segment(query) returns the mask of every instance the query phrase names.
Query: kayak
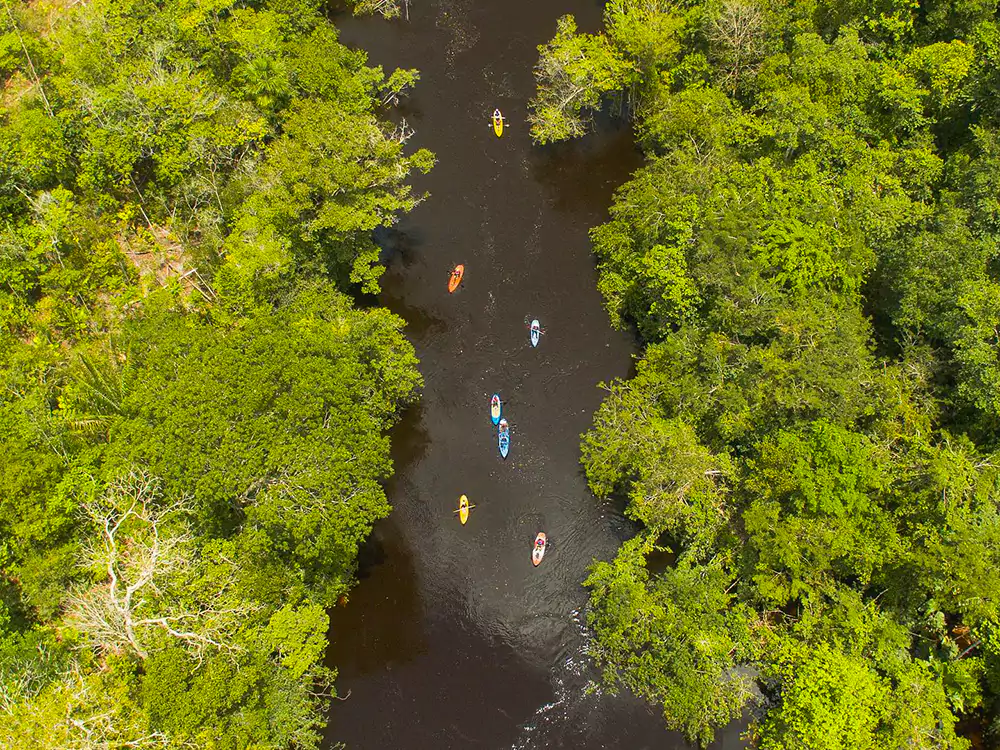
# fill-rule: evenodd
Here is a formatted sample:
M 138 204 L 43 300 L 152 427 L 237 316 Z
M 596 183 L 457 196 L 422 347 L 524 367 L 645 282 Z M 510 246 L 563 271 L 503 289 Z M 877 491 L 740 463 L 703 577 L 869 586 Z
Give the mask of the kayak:
M 532 347 L 537 347 L 539 342 L 541 329 L 539 321 L 536 319 L 531 321 L 530 328 L 530 339 Z
M 466 525 L 469 515 L 469 502 L 466 495 L 462 495 L 459 500 L 459 510 L 458 508 L 459 519 L 462 525 Z
M 491 419 L 494 425 L 498 424 L 500 420 L 502 407 L 500 398 L 498 394 L 494 394 L 491 399 L 490 407 Z
M 499 109 L 495 109 L 492 118 L 493 129 L 497 137 L 501 137 L 504 129 L 504 122 L 503 117 Z
M 543 532 L 539 532 L 536 537 L 532 552 L 532 564 L 537 567 L 543 559 L 547 542 L 547 535 Z
M 499 449 L 501 455 L 505 460 L 509 452 L 510 442 L 510 437 L 509 426 L 506 419 L 501 419 L 499 423 L 499 433 L 498 437 Z
M 448 286 L 449 293 L 453 293 L 457 289 L 463 278 L 464 274 L 464 265 L 459 263 L 452 272 L 449 279 Z

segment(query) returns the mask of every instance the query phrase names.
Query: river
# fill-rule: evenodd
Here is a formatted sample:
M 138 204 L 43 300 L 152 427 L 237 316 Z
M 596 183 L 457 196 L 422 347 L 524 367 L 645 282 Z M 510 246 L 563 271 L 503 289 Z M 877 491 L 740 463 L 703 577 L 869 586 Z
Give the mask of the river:
M 359 582 L 346 605 L 331 612 L 329 663 L 339 669 L 339 699 L 332 706 L 326 745 L 342 742 L 353 750 L 480 748 L 683 748 L 679 735 L 665 731 L 657 711 L 633 698 L 586 691 L 594 674 L 583 655 L 587 637 L 579 613 L 588 596 L 580 585 L 593 558 L 609 559 L 635 529 L 615 505 L 599 502 L 589 493 L 579 462 L 579 439 L 603 397 L 598 383 L 629 375 L 636 348 L 629 334 L 613 331 L 601 303 L 587 229 L 604 220 L 613 192 L 642 161 L 627 126 L 605 123 L 586 139 L 554 148 L 532 147 L 526 120 L 538 45 L 551 38 L 559 15 L 573 12 L 582 30 L 598 29 L 602 4 L 575 0 L 415 0 L 406 22 L 335 15 L 343 43 L 368 50 L 372 65 L 419 68 L 422 81 L 398 112 L 416 131 L 410 144 L 434 150 L 439 162 L 429 175 L 413 180 L 416 189 L 432 196 L 381 238 L 387 265 L 380 302 L 407 320 L 406 333 L 416 348 L 426 384 L 421 403 L 391 433 L 396 474 L 386 489 L 394 509 L 361 553 Z M 494 390 L 502 395 L 512 434 L 511 456 L 501 460 L 487 406 Z M 533 568 L 529 553 L 537 531 L 545 530 L 551 543 L 542 566 Z M 467 526 L 461 527 L 452 511 L 463 492 L 475 505 Z M 458 262 L 466 265 L 465 281 L 453 296 L 445 290 L 449 272 Z M 508 117 L 508 130 L 497 140 L 488 119 L 496 106 Z M 538 317 L 545 331 L 538 349 L 531 349 L 526 322 Z M 735 727 L 717 742 L 718 747 L 738 747 Z

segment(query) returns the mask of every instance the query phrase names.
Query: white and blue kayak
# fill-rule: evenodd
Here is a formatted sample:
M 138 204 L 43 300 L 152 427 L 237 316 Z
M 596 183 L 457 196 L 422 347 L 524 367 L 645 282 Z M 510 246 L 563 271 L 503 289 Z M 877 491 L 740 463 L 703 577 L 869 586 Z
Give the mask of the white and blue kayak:
M 500 422 L 502 406 L 499 395 L 495 393 L 491 398 L 490 409 L 492 423 L 496 425 Z
M 530 328 L 530 339 L 532 347 L 537 347 L 538 343 L 539 343 L 541 330 L 539 321 L 536 319 L 531 321 Z
M 501 419 L 499 422 L 499 433 L 498 437 L 499 451 L 502 458 L 506 459 L 509 452 L 510 444 L 510 435 L 509 426 L 506 419 Z

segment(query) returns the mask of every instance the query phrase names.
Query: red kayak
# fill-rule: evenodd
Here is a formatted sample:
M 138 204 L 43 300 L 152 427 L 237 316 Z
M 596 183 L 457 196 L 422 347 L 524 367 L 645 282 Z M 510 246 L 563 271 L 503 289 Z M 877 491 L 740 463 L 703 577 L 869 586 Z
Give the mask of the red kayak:
M 547 538 L 545 532 L 539 532 L 536 537 L 534 546 L 532 552 L 532 564 L 537 567 L 543 559 L 547 542 Z

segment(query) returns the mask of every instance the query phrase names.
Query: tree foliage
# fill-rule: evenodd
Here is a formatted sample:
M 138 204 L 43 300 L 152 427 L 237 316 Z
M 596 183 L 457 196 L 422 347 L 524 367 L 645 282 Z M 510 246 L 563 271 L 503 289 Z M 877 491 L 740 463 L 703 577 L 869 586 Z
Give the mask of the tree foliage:
M 714 734 L 714 727 L 738 717 L 751 696 L 751 679 L 737 668 L 735 657 L 747 628 L 741 611 L 731 611 L 725 572 L 717 565 L 698 567 L 679 566 L 651 579 L 646 570 L 643 557 L 653 546 L 650 541 L 639 537 L 626 543 L 612 563 L 596 563 L 584 585 L 592 587 L 592 611 L 588 621 L 597 639 L 592 655 L 606 668 L 605 679 L 612 687 L 619 683 L 661 707 L 668 727 L 680 730 L 695 741 L 708 742 Z
M 623 87 L 629 68 L 615 53 L 604 37 L 577 33 L 575 21 L 571 16 L 564 16 L 558 20 L 557 34 L 552 41 L 539 47 L 540 57 L 535 72 L 539 85 L 538 95 L 533 99 L 530 117 L 532 138 L 541 143 L 548 143 L 583 135 L 587 130 L 590 114 L 600 106 L 603 95 Z
M 6 84 L 0 122 L 0 437 L 5 456 L 0 468 L 0 748 L 318 748 L 336 673 L 324 665 L 329 623 L 326 610 L 352 586 L 358 547 L 390 509 L 381 484 L 392 472 L 387 432 L 421 388 L 414 348 L 402 337 L 402 321 L 381 308 L 356 309 L 347 293 L 376 291 L 380 265 L 371 234 L 422 200 L 406 182 L 413 171 L 430 169 L 434 156 L 406 144 L 414 131 L 385 122 L 385 114 L 420 77 L 413 69 L 386 73 L 343 45 L 316 0 L 180 0 L 95 0 L 85 3 L 6 4 L 0 66 Z

